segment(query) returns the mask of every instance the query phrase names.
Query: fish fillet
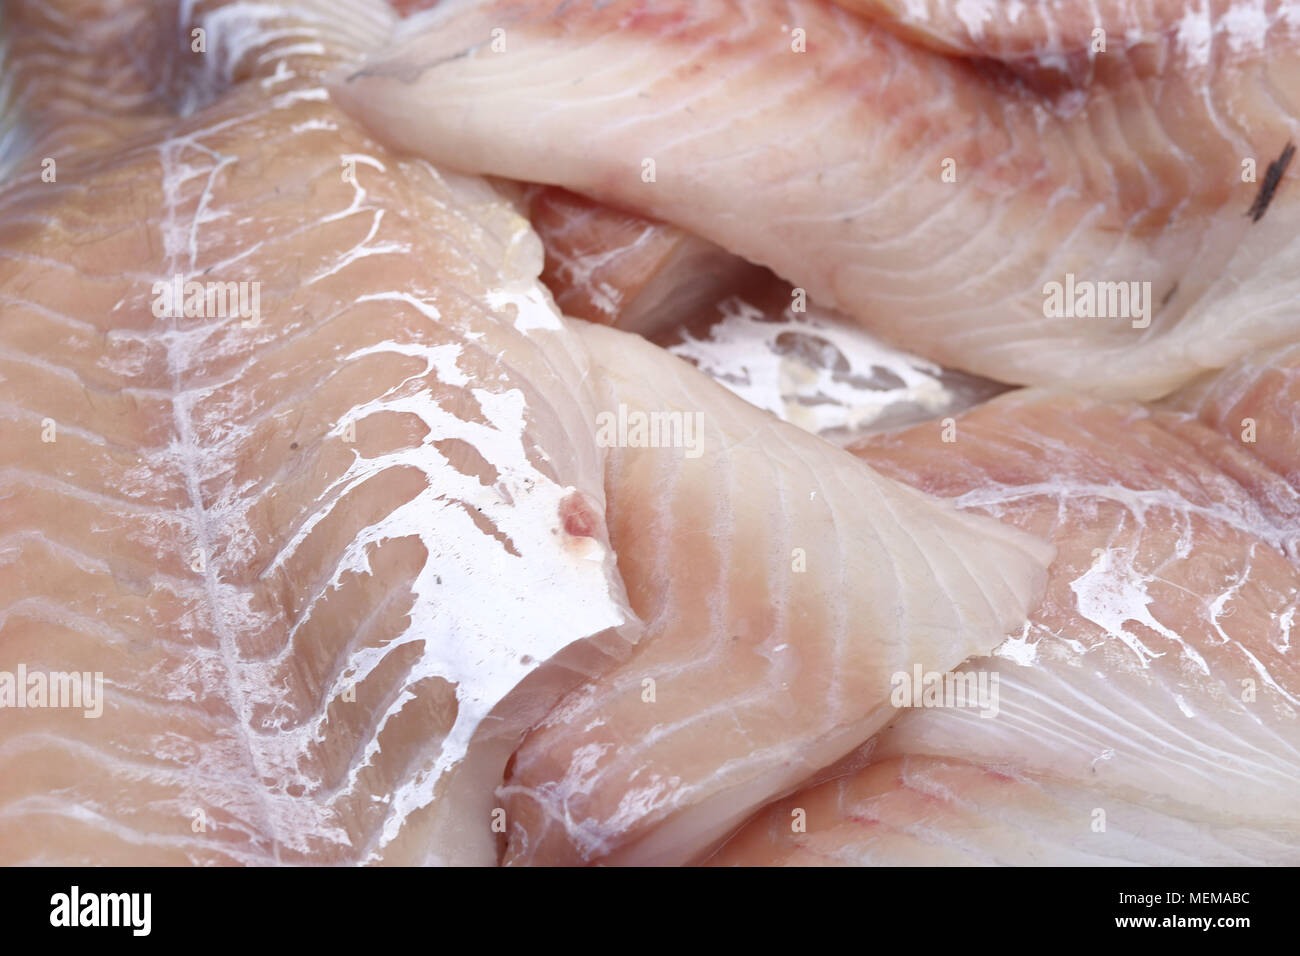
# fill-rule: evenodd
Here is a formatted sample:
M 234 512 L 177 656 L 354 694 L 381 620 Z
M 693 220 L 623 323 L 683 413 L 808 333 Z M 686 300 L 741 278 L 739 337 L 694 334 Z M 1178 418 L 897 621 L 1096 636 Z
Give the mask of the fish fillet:
M 682 229 L 603 204 L 560 188 L 498 180 L 498 185 L 513 198 L 521 211 L 527 214 L 547 253 L 542 277 L 564 315 L 625 329 L 648 337 L 675 329 L 684 319 L 762 277 L 765 271 Z M 394 10 L 403 17 L 435 7 L 438 0 L 393 0 Z
M 605 324 L 650 337 L 679 326 L 685 316 L 694 315 L 728 295 L 762 279 L 764 271 L 706 241 L 667 224 L 646 220 L 554 187 L 531 187 L 526 190 L 525 199 L 531 222 L 545 248 L 546 266 L 541 277 L 565 315 Z
M 99 82 L 88 57 L 71 73 L 50 56 L 91 23 L 91 37 L 129 36 L 154 5 L 71 0 L 7 5 L 27 39 L 10 47 L 8 66 L 19 90 L 51 89 L 48 102 L 19 97 L 25 125 L 113 100 L 121 114 L 108 132 L 85 122 L 38 135 L 36 151 L 17 155 L 0 197 L 0 448 L 0 671 L 101 674 L 102 715 L 55 708 L 6 709 L 0 728 L 0 860 L 6 863 L 496 862 L 493 789 L 518 738 L 581 675 L 595 672 L 637 635 L 604 527 L 603 452 L 593 440 L 589 358 L 539 283 L 542 248 L 525 221 L 486 184 L 392 157 L 332 105 L 319 73 L 340 63 L 333 36 L 367 8 L 328 5 L 182 4 L 179 31 L 142 63 L 173 78 L 154 101 Z M 185 43 L 191 27 L 207 29 L 208 53 L 191 58 Z M 54 181 L 41 179 L 45 149 L 57 161 Z M 540 594 L 564 614 L 537 615 Z M 383 36 L 384 9 L 369 18 Z
M 511 0 L 484 4 L 446 2 L 405 22 L 405 37 L 332 86 L 341 101 L 388 142 L 459 169 L 557 185 L 678 226 L 772 270 L 823 304 L 849 314 L 886 339 L 939 362 L 1007 382 L 1070 385 L 1110 397 L 1153 398 L 1262 346 L 1285 344 L 1296 336 L 1300 273 L 1300 196 L 1286 171 L 1270 190 L 1268 169 L 1300 135 L 1300 18 L 1273 4 L 1244 19 L 1224 0 L 1207 0 L 1174 29 L 1100 57 L 1086 87 L 1040 90 L 978 58 L 943 56 L 834 6 L 809 0 L 620 0 L 604 3 Z
M 1293 641 L 1300 594 L 1300 450 L 1296 437 L 1300 402 L 1300 348 L 1252 357 L 1153 410 L 1043 393 L 1008 394 L 962 417 L 948 446 L 934 424 L 860 442 L 853 451 L 885 473 L 1050 539 L 1057 547 L 1045 596 L 1022 635 L 960 670 L 1000 676 L 997 715 L 985 720 L 973 708 L 909 708 L 870 746 L 867 769 L 792 797 L 756 818 L 716 857 L 716 862 L 1290 864 L 1300 861 L 1300 670 Z M 805 809 L 805 832 L 791 828 L 797 808 Z
M 605 395 L 605 410 L 634 422 L 647 414 L 698 416 L 700 442 L 675 449 L 638 446 L 635 438 L 612 450 L 607 481 L 610 532 L 632 605 L 647 627 L 634 657 L 570 693 L 515 752 L 501 793 L 510 823 L 507 863 L 673 864 L 699 857 L 761 804 L 788 791 L 865 740 L 894 714 L 888 702 L 891 674 L 919 662 L 943 672 L 1001 642 L 1035 603 L 1050 548 L 1003 525 L 945 510 L 908 488 L 881 479 L 841 450 L 742 402 L 692 368 L 636 337 L 598 326 L 583 327 Z
M 1212 819 L 1187 820 L 1155 810 L 1144 801 L 1135 802 L 1080 785 L 944 758 L 908 756 L 884 759 L 855 774 L 808 789 L 764 809 L 707 862 L 712 866 L 958 866 L 981 865 L 1050 866 L 1206 865 L 1295 864 L 1296 844 L 1283 845 L 1269 832 L 1223 826 Z
M 863 15 L 903 37 L 947 54 L 995 59 L 1034 79 L 1049 69 L 1079 78 L 1084 65 L 1091 67 L 1107 53 L 1130 52 L 1137 46 L 1158 43 L 1163 35 L 1184 31 L 1201 35 L 1233 8 L 1225 4 L 1210 6 L 1179 0 L 1043 0 L 1027 3 L 972 2 L 960 0 L 832 0 L 839 5 Z M 1247 22 L 1265 13 L 1261 7 L 1241 4 L 1236 15 Z

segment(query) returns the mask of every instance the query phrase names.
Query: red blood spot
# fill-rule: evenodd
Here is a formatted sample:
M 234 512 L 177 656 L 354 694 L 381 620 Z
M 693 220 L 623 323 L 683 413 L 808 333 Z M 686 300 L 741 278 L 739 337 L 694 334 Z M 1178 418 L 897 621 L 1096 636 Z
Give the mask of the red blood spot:
M 594 537 L 599 526 L 598 516 L 579 492 L 574 492 L 562 500 L 559 507 L 559 513 L 564 531 L 570 536 L 579 537 Z

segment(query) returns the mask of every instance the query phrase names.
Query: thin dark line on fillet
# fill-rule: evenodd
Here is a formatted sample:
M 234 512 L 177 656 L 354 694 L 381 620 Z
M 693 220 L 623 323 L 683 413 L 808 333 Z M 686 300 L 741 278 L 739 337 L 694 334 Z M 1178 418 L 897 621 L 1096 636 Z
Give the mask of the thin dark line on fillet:
M 1284 174 L 1296 152 L 1296 148 L 1293 142 L 1288 142 L 1278 159 L 1269 164 L 1256 197 L 1247 214 L 1256 223 L 1262 219 L 1276 192 Z

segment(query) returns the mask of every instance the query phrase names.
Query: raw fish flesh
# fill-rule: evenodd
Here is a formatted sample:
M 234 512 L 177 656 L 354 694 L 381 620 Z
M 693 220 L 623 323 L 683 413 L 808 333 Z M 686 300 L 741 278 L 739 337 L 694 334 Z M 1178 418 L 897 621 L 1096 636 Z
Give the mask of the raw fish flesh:
M 986 58 L 946 55 L 902 39 L 892 30 L 818 0 L 615 0 L 605 3 L 547 1 L 445 2 L 404 22 L 399 39 L 332 84 L 337 97 L 387 142 L 461 170 L 553 184 L 673 224 L 774 271 L 822 304 L 850 315 L 890 342 L 942 363 L 1010 383 L 1059 384 L 1109 397 L 1153 398 L 1261 347 L 1289 343 L 1300 329 L 1300 200 L 1287 146 L 1300 137 L 1300 18 L 1284 3 L 1242 9 L 1226 0 L 1190 6 L 1175 29 L 1130 35 L 1118 26 L 1082 84 L 1037 84 Z
M 515 740 L 566 688 L 637 636 L 603 524 L 603 453 L 593 441 L 588 358 L 538 283 L 542 248 L 526 222 L 487 185 L 389 155 L 332 105 L 318 75 L 340 61 L 332 30 L 356 33 L 324 6 L 184 5 L 211 43 L 207 60 L 169 42 L 156 49 L 178 99 L 150 99 L 155 78 L 121 71 L 146 3 L 10 3 L 7 26 L 24 28 L 8 55 L 17 90 L 42 97 L 40 115 L 26 117 L 38 150 L 17 156 L 0 198 L 0 400 L 5 408 L 0 526 L 0 670 L 101 674 L 97 719 L 66 708 L 5 709 L 0 724 L 0 862 L 52 863 L 495 862 L 492 792 Z M 79 58 L 80 75 L 52 57 L 86 21 L 107 58 Z M 37 120 L 99 108 L 117 109 L 108 132 L 93 123 L 41 131 Z M 564 608 L 563 615 L 536 616 L 538 594 Z M 44 152 L 57 161 L 54 181 L 41 180 Z
M 545 248 L 546 264 L 542 277 L 564 315 L 612 326 L 649 337 L 680 327 L 684 316 L 694 315 L 727 296 L 763 281 L 764 271 L 706 241 L 669 225 L 643 219 L 557 188 L 532 186 L 524 194 L 528 215 Z
M 1044 601 L 1017 638 L 959 670 L 1000 675 L 998 716 L 988 721 L 969 708 L 906 709 L 861 755 L 870 765 L 775 805 L 742 830 L 713 862 L 740 863 L 1294 864 L 1300 857 L 1300 676 L 1294 646 L 1300 587 L 1300 348 L 1248 359 L 1155 409 L 1097 403 L 1058 394 L 1028 392 L 1003 396 L 957 420 L 954 441 L 944 447 L 941 429 L 929 425 L 860 442 L 852 450 L 888 474 L 1053 541 L 1058 546 Z M 805 831 L 792 829 L 792 813 L 803 808 Z
M 739 400 L 696 371 L 636 337 L 592 325 L 583 329 L 611 411 L 699 416 L 699 455 L 675 461 L 658 448 L 630 445 L 612 449 L 607 484 L 611 538 L 631 603 L 647 628 L 632 658 L 572 692 L 529 736 L 515 754 L 502 791 L 510 827 L 506 862 L 544 864 L 585 862 L 667 864 L 694 860 L 756 808 L 852 750 L 891 718 L 891 676 L 918 663 L 942 672 L 999 644 L 1035 604 L 1050 548 L 993 521 L 970 522 L 899 485 L 880 482 L 848 454 Z
M 1123 797 L 1087 786 L 944 758 L 909 756 L 882 759 L 853 774 L 808 789 L 767 807 L 707 862 L 711 866 L 960 866 L 983 865 L 1050 866 L 1208 865 L 1293 864 L 1296 858 L 1295 838 L 1241 828 L 1218 832 L 1216 819 L 1186 819 L 1151 808 L 1148 801 Z
M 960 0 L 832 0 L 840 6 L 863 15 L 904 38 L 951 55 L 990 59 L 1006 65 L 1030 79 L 1042 80 L 1056 70 L 1077 82 L 1087 81 L 1090 69 L 1102 54 L 1113 51 L 1114 45 L 1127 52 L 1138 46 L 1158 42 L 1163 34 L 1182 33 L 1187 43 L 1208 41 L 1215 25 L 1234 17 L 1245 27 L 1253 19 L 1255 31 L 1267 22 L 1263 8 L 1249 4 L 1190 4 L 1185 0 L 1146 0 L 1141 4 L 1118 0 L 1036 0 L 1032 3 L 964 2 Z

